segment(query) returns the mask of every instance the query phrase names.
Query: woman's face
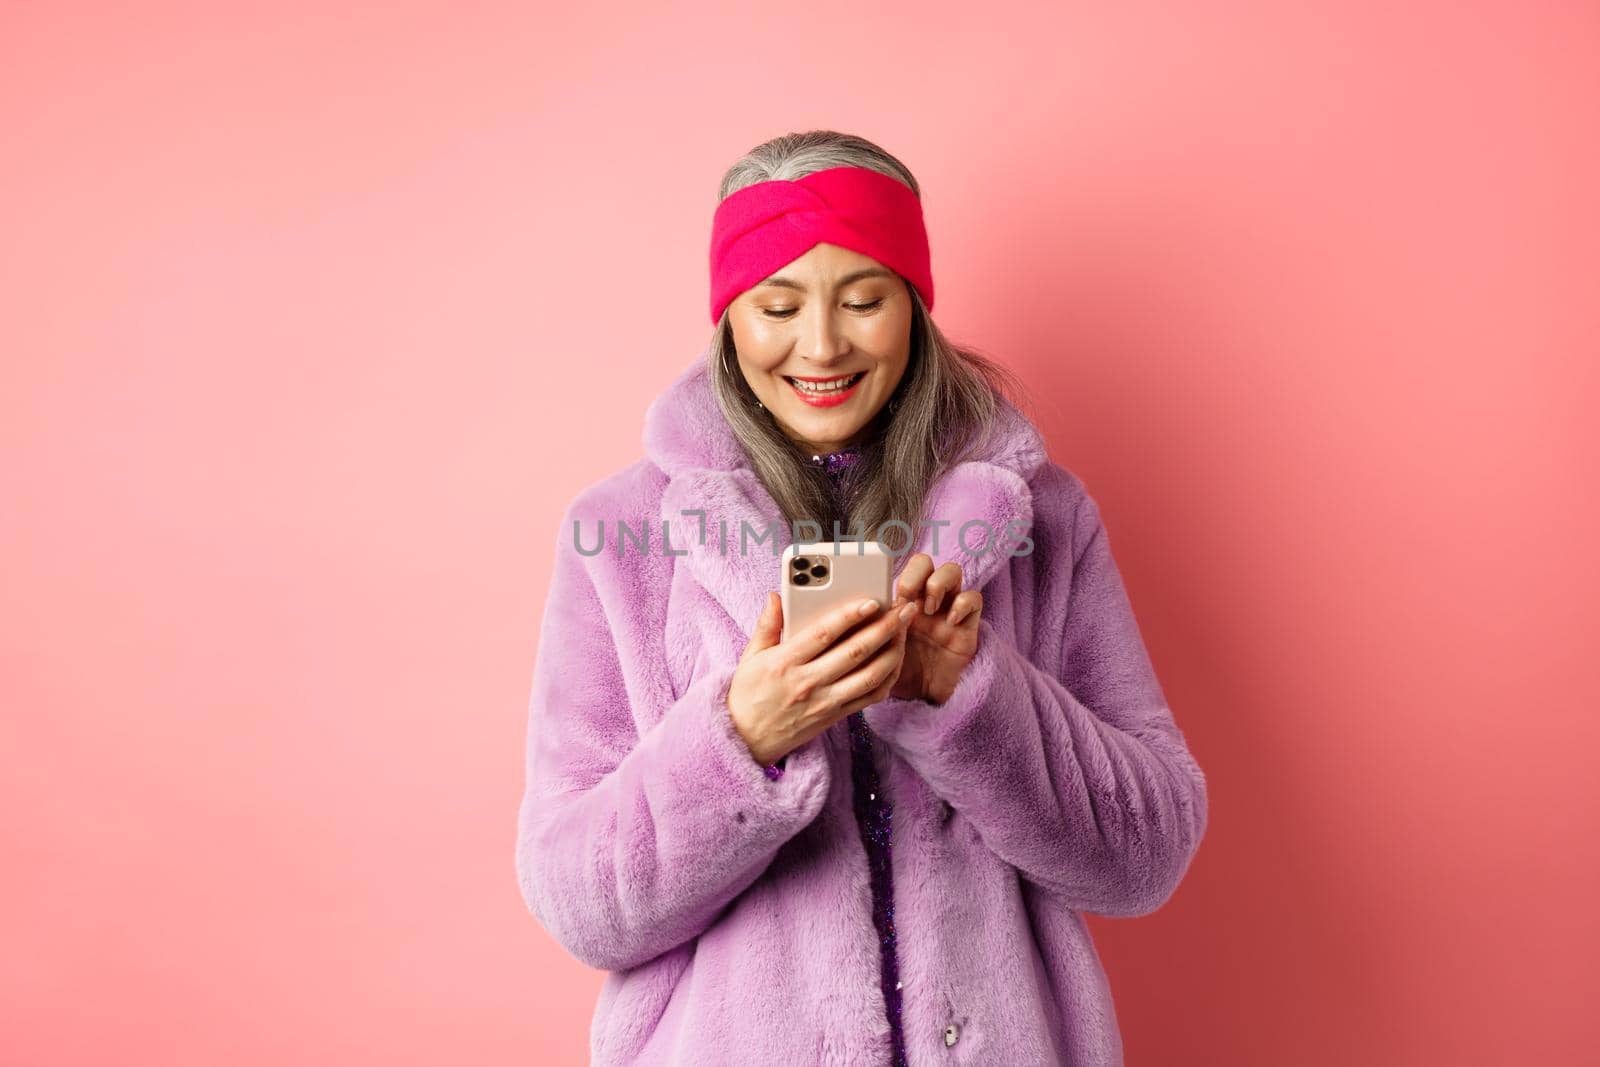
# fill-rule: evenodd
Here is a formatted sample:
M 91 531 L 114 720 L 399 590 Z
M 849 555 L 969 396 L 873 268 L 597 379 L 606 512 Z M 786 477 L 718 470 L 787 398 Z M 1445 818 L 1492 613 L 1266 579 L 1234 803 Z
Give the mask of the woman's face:
M 829 452 L 862 442 L 867 426 L 895 390 L 909 363 L 912 298 L 905 280 L 870 257 L 823 242 L 740 295 L 729 306 L 730 325 L 740 367 L 755 394 L 786 435 L 811 453 Z M 830 391 L 805 390 L 794 379 L 815 380 Z

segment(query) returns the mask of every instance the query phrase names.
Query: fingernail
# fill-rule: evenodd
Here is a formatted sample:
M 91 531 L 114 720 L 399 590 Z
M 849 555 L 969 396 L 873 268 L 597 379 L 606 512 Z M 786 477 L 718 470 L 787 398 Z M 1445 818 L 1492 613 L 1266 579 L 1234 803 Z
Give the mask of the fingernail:
M 904 623 L 909 622 L 915 615 L 917 610 L 915 603 L 908 603 L 903 606 L 899 612 L 899 622 Z
M 871 614 L 878 606 L 876 600 L 867 600 L 860 605 L 858 609 L 858 615 L 865 616 Z
M 930 594 L 925 600 L 924 611 L 927 615 L 935 612 L 936 608 L 936 597 Z

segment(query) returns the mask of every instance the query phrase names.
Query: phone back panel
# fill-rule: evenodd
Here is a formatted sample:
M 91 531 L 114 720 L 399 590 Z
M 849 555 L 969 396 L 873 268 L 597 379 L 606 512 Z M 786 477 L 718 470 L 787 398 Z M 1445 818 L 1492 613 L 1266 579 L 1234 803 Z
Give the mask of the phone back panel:
M 779 585 L 783 612 L 782 640 L 843 604 L 866 597 L 876 599 L 885 611 L 892 601 L 892 557 L 878 541 L 864 541 L 829 541 L 794 543 L 787 546 L 780 561 Z M 875 614 L 867 619 L 881 617 Z

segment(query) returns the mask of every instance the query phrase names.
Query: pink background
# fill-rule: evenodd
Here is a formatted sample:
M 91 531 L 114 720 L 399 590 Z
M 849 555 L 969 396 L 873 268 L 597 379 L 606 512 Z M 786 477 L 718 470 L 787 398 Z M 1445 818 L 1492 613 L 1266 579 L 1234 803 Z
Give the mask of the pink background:
M 1092 919 L 1133 1064 L 1562 1064 L 1593 1060 L 1597 979 L 1596 457 L 1600 15 L 1590 3 L 1002 5 L 803 5 L 540 10 L 541 5 L 7 5 L 0 15 L 0 461 L 4 744 L 0 744 L 0 1063 L 61 1065 L 582 1063 L 599 975 L 570 960 L 523 909 L 512 868 L 526 701 L 557 518 L 576 490 L 636 458 L 645 405 L 706 343 L 704 247 L 721 169 L 767 136 L 818 126 L 859 132 L 902 156 L 924 183 L 943 328 L 1016 368 L 1036 392 L 1051 449 L 1100 499 L 1153 657 L 1211 787 L 1211 830 L 1170 905 L 1141 920 Z

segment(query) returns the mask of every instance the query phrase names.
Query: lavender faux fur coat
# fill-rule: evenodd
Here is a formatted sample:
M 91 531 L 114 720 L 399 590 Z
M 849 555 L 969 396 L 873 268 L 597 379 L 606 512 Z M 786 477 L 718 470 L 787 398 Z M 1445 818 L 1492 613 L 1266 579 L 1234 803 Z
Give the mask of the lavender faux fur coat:
M 769 780 L 734 729 L 725 698 L 738 658 L 779 570 L 771 541 L 738 551 L 740 521 L 757 531 L 778 522 L 777 552 L 790 536 L 781 512 L 749 468 L 716 405 L 701 357 L 648 408 L 643 459 L 582 491 L 563 516 L 533 678 L 515 869 L 529 911 L 579 961 L 607 972 L 590 1028 L 593 1064 L 887 1066 L 891 1055 L 866 854 L 853 810 L 848 725 L 844 720 L 790 754 L 782 777 Z M 954 466 L 934 487 L 922 543 L 937 564 L 954 559 L 984 599 L 979 650 L 946 704 L 888 699 L 864 711 L 893 811 L 892 869 L 907 1051 L 911 1065 L 1120 1065 L 1123 1051 L 1110 989 L 1082 914 L 1141 916 L 1165 903 L 1183 876 L 1207 826 L 1207 789 L 1151 667 L 1094 500 L 1077 477 L 1047 458 L 1038 431 L 1008 403 L 1002 432 L 984 456 Z M 955 543 L 959 525 L 975 517 L 999 532 L 1009 520 L 1030 524 L 1031 554 L 970 554 Z M 646 548 L 617 536 L 618 520 L 650 535 Z M 605 521 L 604 551 L 588 556 L 574 546 L 574 521 L 589 552 Z M 981 529 L 970 529 L 967 544 L 981 550 Z

